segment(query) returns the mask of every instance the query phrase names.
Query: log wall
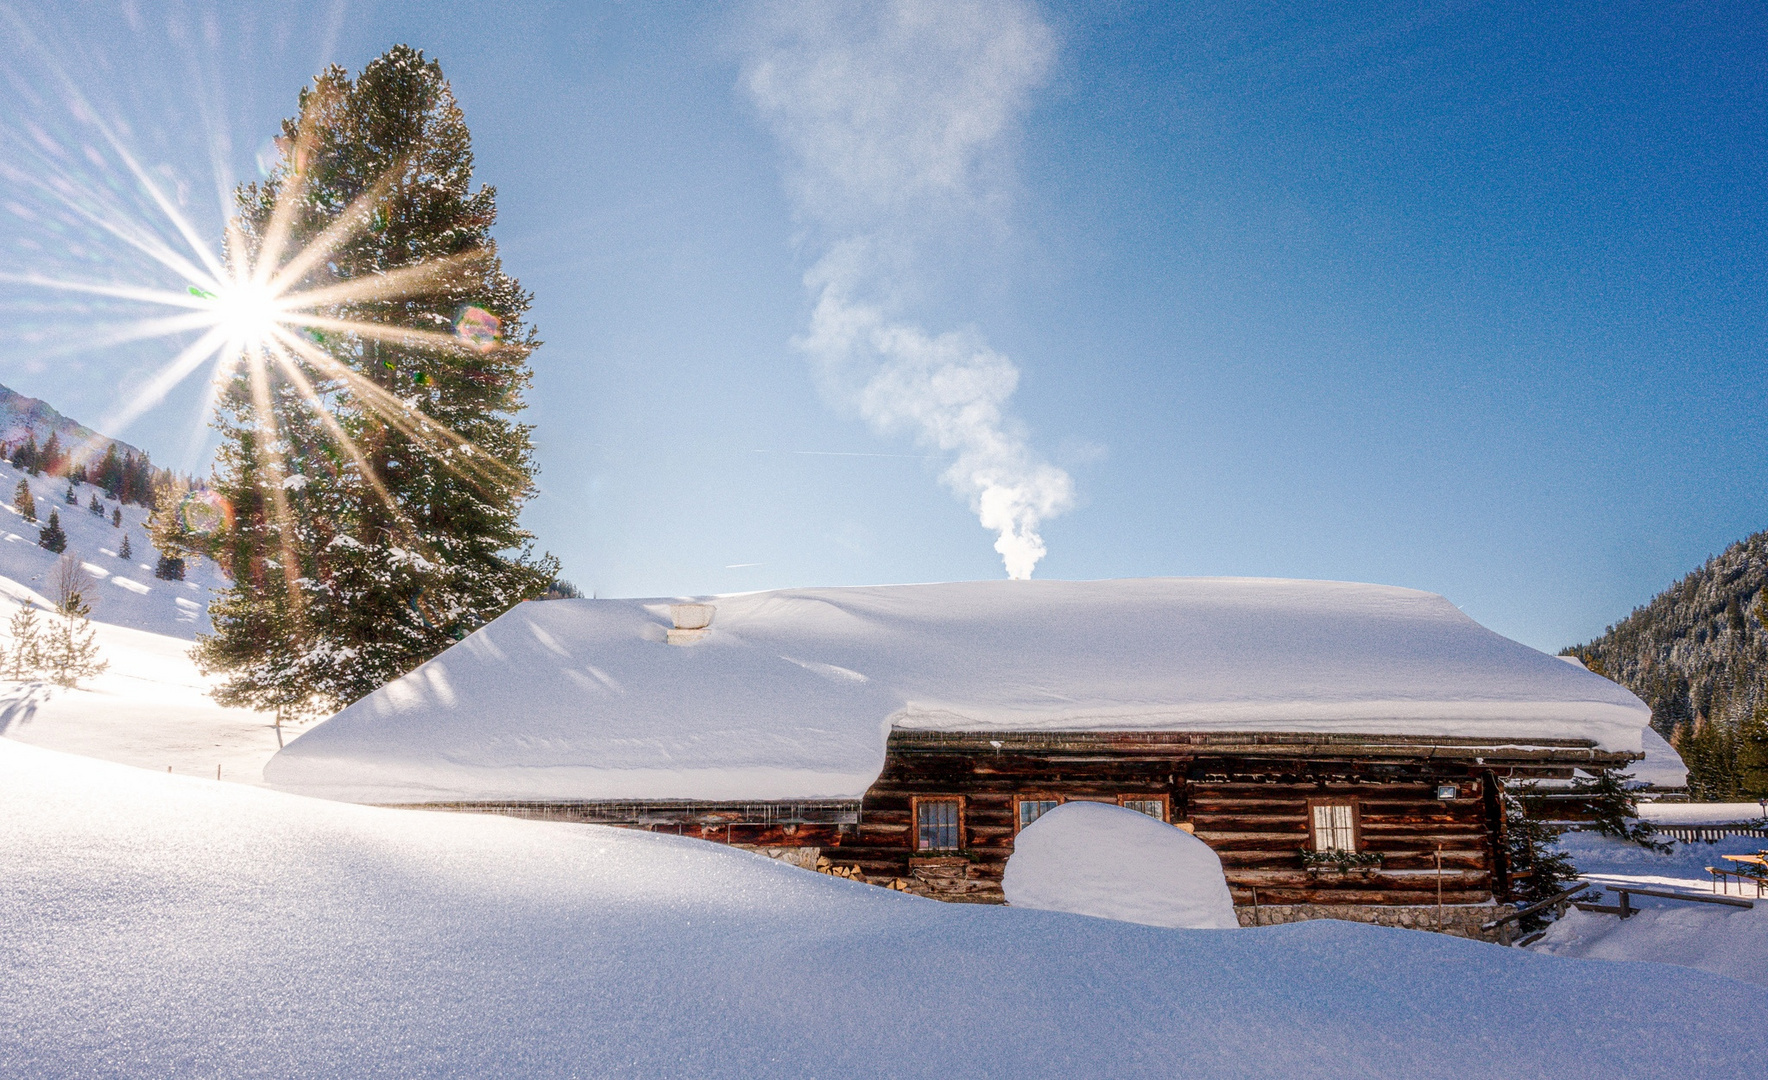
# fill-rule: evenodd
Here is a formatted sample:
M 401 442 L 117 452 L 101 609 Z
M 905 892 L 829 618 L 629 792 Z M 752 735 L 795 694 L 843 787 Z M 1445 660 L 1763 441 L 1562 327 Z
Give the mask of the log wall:
M 947 901 L 1003 903 L 1000 883 L 1017 829 L 1016 799 L 1098 800 L 1163 799 L 1171 822 L 1185 823 L 1220 856 L 1236 906 L 1302 910 L 1486 904 L 1509 898 L 1502 856 L 1499 778 L 1625 765 L 1627 756 L 1602 753 L 1586 742 L 1544 740 L 1536 746 L 1495 745 L 1472 739 L 1213 733 L 947 733 L 894 731 L 882 773 L 860 800 L 783 803 L 627 802 L 452 804 L 448 808 L 623 825 L 781 853 L 806 848 L 804 861 L 849 876 Z M 1352 801 L 1357 807 L 1358 849 L 1381 855 L 1379 867 L 1348 870 L 1306 868 L 1300 852 L 1309 845 L 1310 800 Z M 917 852 L 914 811 L 917 798 L 957 798 L 962 804 L 961 847 L 955 851 Z M 1453 786 L 1455 798 L 1438 798 L 1444 785 Z

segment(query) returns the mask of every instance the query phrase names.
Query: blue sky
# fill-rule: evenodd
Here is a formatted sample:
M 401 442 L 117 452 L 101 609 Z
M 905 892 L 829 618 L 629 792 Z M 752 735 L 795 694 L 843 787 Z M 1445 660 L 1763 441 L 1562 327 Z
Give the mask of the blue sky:
M 61 63 L 152 163 L 185 180 L 193 220 L 218 237 L 211 149 L 239 177 L 324 60 L 356 68 L 396 41 L 440 58 L 473 127 L 479 177 L 498 188 L 504 265 L 536 294 L 532 407 L 544 488 L 525 519 L 586 593 L 648 595 L 1001 576 L 1004 564 L 973 506 L 988 490 L 1022 494 L 1045 546 L 1037 576 L 1266 575 L 1379 581 L 1441 592 L 1495 630 L 1549 650 L 1591 636 L 1709 555 L 1764 525 L 1763 368 L 1768 320 L 1768 17 L 1758 5 L 1632 6 L 1033 4 L 981 0 L 852 12 L 811 2 L 729 8 L 680 4 L 159 6 L 13 9 L 38 43 L 7 27 L 17 120 L 72 129 L 45 65 Z M 57 319 L 8 286 L 0 381 L 93 423 L 176 348 L 162 341 L 45 358 L 41 331 Z M 193 384 L 122 433 L 168 465 L 189 461 L 200 396 Z M 992 421 L 958 431 L 914 388 L 945 371 L 982 380 Z M 32 220 L 0 214 L 0 249 L 20 265 L 52 257 Z

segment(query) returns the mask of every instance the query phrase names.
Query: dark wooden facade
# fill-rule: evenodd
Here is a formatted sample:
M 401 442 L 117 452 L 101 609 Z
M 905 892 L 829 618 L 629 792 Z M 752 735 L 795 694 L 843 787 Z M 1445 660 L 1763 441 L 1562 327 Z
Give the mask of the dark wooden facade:
M 1584 740 L 1535 740 L 1526 746 L 1471 739 L 1342 735 L 1109 732 L 965 733 L 898 731 L 890 736 L 884 772 L 860 800 L 731 803 L 629 802 L 450 804 L 456 808 L 637 827 L 781 852 L 814 848 L 827 865 L 858 868 L 865 880 L 945 900 L 1002 903 L 1001 878 L 1019 826 L 1018 803 L 1026 799 L 1157 803 L 1166 821 L 1191 830 L 1220 856 L 1236 905 L 1481 905 L 1508 898 L 1498 785 L 1507 777 L 1568 775 L 1571 770 L 1622 767 L 1631 756 L 1601 752 Z M 1353 805 L 1357 847 L 1380 864 L 1347 868 L 1306 866 L 1302 852 L 1311 847 L 1310 807 L 1319 801 Z M 916 801 L 956 802 L 959 808 L 958 843 L 951 850 L 917 850 Z

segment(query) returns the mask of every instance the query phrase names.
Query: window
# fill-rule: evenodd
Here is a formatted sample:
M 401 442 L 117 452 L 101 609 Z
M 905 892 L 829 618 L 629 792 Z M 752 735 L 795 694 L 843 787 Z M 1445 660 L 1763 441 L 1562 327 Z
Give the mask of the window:
M 1351 802 L 1316 802 L 1311 805 L 1313 844 L 1314 850 L 1323 852 L 1332 850 L 1357 851 L 1356 836 L 1356 806 Z
M 961 805 L 958 799 L 918 799 L 915 804 L 917 831 L 917 850 L 925 851 L 942 850 L 956 850 L 961 848 Z
M 1019 798 L 1017 802 L 1017 829 L 1026 828 L 1044 814 L 1059 805 L 1059 800 L 1052 798 Z
M 1126 808 L 1146 815 L 1160 821 L 1166 821 L 1166 807 L 1165 800 L 1161 798 L 1147 798 L 1127 797 L 1122 800 L 1122 806 Z

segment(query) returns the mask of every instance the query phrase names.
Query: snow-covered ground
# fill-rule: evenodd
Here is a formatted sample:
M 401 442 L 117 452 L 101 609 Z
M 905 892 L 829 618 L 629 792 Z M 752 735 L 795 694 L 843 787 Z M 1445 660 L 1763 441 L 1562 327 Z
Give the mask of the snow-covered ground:
M 225 582 L 213 562 L 188 559 L 186 581 L 162 581 L 151 574 L 157 556 L 144 529 L 145 509 L 124 505 L 122 528 L 112 527 L 108 510 L 102 519 L 85 508 L 97 488 L 77 485 L 78 506 L 63 502 L 67 482 L 44 476 L 30 479 L 40 521 L 47 521 L 50 507 L 58 509 L 70 552 L 79 557 L 98 584 L 92 601 L 97 643 L 108 670 L 73 691 L 45 683 L 0 681 L 0 735 L 28 743 L 155 770 L 211 777 L 261 784 L 263 765 L 280 747 L 271 717 L 251 710 L 221 707 L 207 695 L 214 681 L 201 674 L 188 654 L 194 635 L 209 628 L 207 606 L 212 590 Z M 59 556 L 37 546 L 38 526 L 24 522 L 10 502 L 0 503 L 0 627 L 27 600 L 46 610 L 52 607 L 49 580 Z M 0 462 L 0 499 L 10 499 L 22 472 Z M 124 529 L 129 532 L 133 558 L 124 562 L 116 554 Z
M 1768 897 L 1757 901 L 1753 910 L 1636 896 L 1631 902 L 1643 911 L 1628 918 L 1573 910 L 1549 928 L 1547 936 L 1528 948 L 1541 953 L 1598 959 L 1652 961 L 1685 965 L 1768 987 Z M 1721 855 L 1754 854 L 1768 846 L 1768 838 L 1731 837 L 1715 842 L 1676 843 L 1668 854 L 1657 853 L 1632 843 L 1589 832 L 1573 832 L 1561 837 L 1560 846 L 1572 855 L 1585 880 L 1606 885 L 1627 885 L 1713 896 L 1712 878 L 1704 867 L 1722 865 Z M 1753 886 L 1740 891 L 1735 882 L 1729 888 L 1730 896 L 1756 899 Z M 1615 903 L 1615 894 L 1604 892 L 1604 903 Z
M 0 740 L 0 911 L 7 912 L 0 961 L 0 1076 L 621 1076 L 1330 1077 L 1539 1076 L 1571 1063 L 1615 1077 L 1752 1076 L 1768 990 L 1684 968 L 1568 960 L 1424 933 L 1331 922 L 1245 930 L 1170 930 L 1051 912 L 941 904 L 811 873 L 711 844 L 607 828 L 353 806 L 95 762 Z

